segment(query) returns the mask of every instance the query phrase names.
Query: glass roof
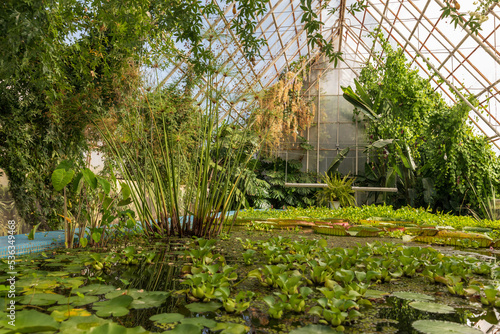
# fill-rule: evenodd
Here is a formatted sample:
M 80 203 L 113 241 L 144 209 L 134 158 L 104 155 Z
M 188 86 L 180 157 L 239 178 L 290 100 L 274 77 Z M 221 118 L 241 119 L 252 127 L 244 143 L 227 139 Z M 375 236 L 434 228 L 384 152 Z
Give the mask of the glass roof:
M 466 95 L 472 94 L 479 100 L 481 108 L 473 108 L 469 117 L 476 127 L 488 137 L 496 147 L 500 150 L 500 97 L 498 87 L 500 72 L 500 53 L 497 46 L 500 42 L 500 34 L 497 30 L 500 23 L 500 10 L 495 1 L 486 15 L 488 19 L 482 23 L 480 33 L 474 34 L 459 25 L 455 28 L 450 19 L 442 17 L 442 9 L 446 4 L 439 0 L 364 0 L 366 7 L 356 12 L 349 9 L 360 3 L 356 0 L 332 0 L 327 9 L 321 9 L 322 1 L 313 1 L 317 8 L 318 19 L 324 23 L 320 33 L 335 46 L 335 50 L 343 51 L 344 67 L 356 75 L 367 60 L 376 61 L 381 48 L 378 39 L 369 36 L 378 28 L 392 45 L 401 47 L 420 73 L 451 103 L 464 100 Z M 233 18 L 238 14 L 234 3 L 224 3 L 214 0 L 220 6 L 222 16 L 205 17 L 207 32 L 214 37 L 207 45 L 215 52 L 220 68 L 214 85 L 224 90 L 221 117 L 234 117 L 252 109 L 258 91 L 273 84 L 281 73 L 302 56 L 304 67 L 322 55 L 318 47 L 311 49 L 307 41 L 299 0 L 270 0 L 267 13 L 258 18 L 254 34 L 264 40 L 260 58 L 248 59 L 244 56 L 242 47 L 234 33 L 229 27 Z M 176 82 L 187 74 L 186 65 L 181 62 L 171 61 L 162 82 Z M 470 0 L 461 4 L 459 12 L 464 13 L 474 9 Z M 202 97 L 208 83 L 206 79 L 203 84 L 194 91 L 197 98 Z M 187 54 L 190 50 L 181 50 Z

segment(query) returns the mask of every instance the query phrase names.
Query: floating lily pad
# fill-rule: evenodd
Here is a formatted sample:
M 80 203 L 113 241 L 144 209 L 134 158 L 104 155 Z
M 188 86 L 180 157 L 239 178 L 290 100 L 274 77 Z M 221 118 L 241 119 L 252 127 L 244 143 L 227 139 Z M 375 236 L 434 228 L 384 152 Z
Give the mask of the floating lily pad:
M 117 317 L 125 315 L 129 313 L 129 309 L 127 307 L 132 303 L 133 299 L 131 296 L 126 295 L 122 295 L 117 297 L 110 300 L 96 303 L 93 305 L 93 309 L 97 311 L 97 316 L 102 317 L 113 316 L 117 316 Z
M 65 334 L 75 334 L 86 333 L 92 329 L 108 322 L 109 321 L 98 317 L 94 315 L 86 316 L 82 317 L 78 316 L 72 317 L 66 321 L 62 322 L 60 329 L 60 333 Z
M 413 308 L 422 311 L 433 313 L 446 314 L 454 313 L 454 308 L 447 305 L 435 303 L 427 302 L 421 302 L 415 301 L 408 304 Z
M 433 301 L 434 297 L 427 295 L 418 293 L 408 292 L 394 292 L 393 295 L 394 296 L 402 299 L 416 301 Z
M 454 334 L 482 334 L 482 331 L 468 326 L 456 323 L 444 321 L 430 320 L 420 320 L 413 322 L 412 327 L 421 333 L 426 334 L 441 334 L 445 333 Z
M 138 296 L 137 294 L 133 295 L 134 299 L 129 308 L 136 309 L 142 309 L 161 306 L 166 300 L 169 294 L 165 292 L 151 292 L 144 292 Z
M 178 324 L 173 330 L 164 332 L 161 334 L 201 334 L 202 330 L 202 328 L 198 326 L 191 324 Z
M 139 326 L 132 328 L 127 328 L 112 322 L 111 323 L 107 323 L 99 326 L 95 328 L 90 332 L 93 334 L 142 334 L 151 333 L 143 328 L 144 327 Z
M 184 319 L 184 315 L 177 313 L 161 313 L 163 314 L 158 314 L 153 316 L 149 318 L 151 321 L 154 321 L 160 324 L 165 324 L 178 322 Z
M 78 288 L 72 291 L 74 293 L 78 292 L 89 295 L 99 295 L 106 294 L 116 289 L 114 286 L 110 285 L 105 285 L 94 284 L 86 286 L 79 288 Z
M 241 324 L 226 322 L 228 323 L 217 323 L 216 327 L 211 330 L 216 331 L 223 329 L 220 333 L 221 334 L 245 334 L 247 333 L 249 328 Z
M 64 271 L 55 271 L 47 273 L 47 276 L 50 277 L 59 277 L 68 276 L 69 274 L 68 272 Z
M 198 326 L 202 328 L 204 327 L 211 328 L 217 326 L 217 322 L 211 319 L 209 319 L 202 317 L 197 317 L 193 318 L 185 318 L 179 321 L 183 324 L 190 324 Z
M 207 303 L 193 303 L 186 305 L 186 308 L 195 313 L 207 312 L 211 312 L 215 311 L 221 307 L 222 307 L 222 304 L 217 302 L 211 302 Z
M 47 331 L 55 331 L 59 329 L 60 324 L 50 316 L 46 314 L 39 312 L 35 310 L 27 310 L 25 311 L 16 312 L 15 327 L 9 325 L 10 319 L 6 317 L 2 317 L 0 321 L 0 327 L 4 327 L 5 329 L 23 333 L 35 333 Z
M 390 295 L 390 293 L 382 291 L 369 289 L 365 292 L 364 297 L 367 298 L 383 298 L 386 296 Z
M 77 316 L 82 317 L 90 316 L 92 314 L 87 311 L 88 310 L 82 309 L 71 309 L 68 311 L 67 307 L 65 311 L 55 310 L 51 313 L 51 317 L 55 319 L 56 321 L 61 322 L 69 318 Z
M 72 277 L 70 278 L 64 278 L 61 283 L 61 285 L 67 288 L 76 289 L 80 287 L 80 286 L 84 284 L 84 278 L 82 277 Z
M 64 299 L 66 299 L 66 297 L 61 295 L 56 294 L 44 293 L 34 293 L 36 294 L 31 294 L 23 296 L 20 301 L 21 304 L 28 304 L 38 306 L 45 306 L 52 305 Z
M 340 333 L 328 326 L 312 324 L 292 330 L 289 334 L 317 334 L 315 333 L 322 334 L 338 334 Z
M 73 306 L 81 306 L 90 304 L 98 301 L 99 299 L 100 298 L 96 296 L 86 295 L 82 297 L 78 296 L 72 296 L 63 300 L 59 301 L 58 304 L 70 304 Z

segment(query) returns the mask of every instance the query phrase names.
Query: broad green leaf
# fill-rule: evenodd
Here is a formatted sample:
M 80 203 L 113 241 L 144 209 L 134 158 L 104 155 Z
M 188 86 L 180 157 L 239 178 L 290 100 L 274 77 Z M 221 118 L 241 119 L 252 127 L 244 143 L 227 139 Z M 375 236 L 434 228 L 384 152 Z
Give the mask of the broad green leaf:
M 185 318 L 179 321 L 183 324 L 190 324 L 198 326 L 202 328 L 205 327 L 210 328 L 214 328 L 217 324 L 217 322 L 211 319 L 209 319 L 202 317 L 197 317 L 193 318 Z
M 95 175 L 90 169 L 86 168 L 83 170 L 82 171 L 83 177 L 87 184 L 88 185 L 93 189 L 96 189 L 97 187 L 97 179 Z
M 211 312 L 215 311 L 221 307 L 222 307 L 222 304 L 217 302 L 211 302 L 207 303 L 193 303 L 186 305 L 186 308 L 195 313 L 207 312 Z
M 184 319 L 184 315 L 177 313 L 161 313 L 163 314 L 158 314 L 150 317 L 149 319 L 152 321 L 159 322 L 157 323 L 164 324 L 173 323 L 178 322 Z
M 97 311 L 96 315 L 102 317 L 113 316 L 117 316 L 117 317 L 125 315 L 129 313 L 128 307 L 132 303 L 133 299 L 131 296 L 126 295 L 122 295 L 107 301 L 98 302 L 93 304 L 93 309 Z
M 452 322 L 445 321 L 431 320 L 419 320 L 412 323 L 412 327 L 421 333 L 426 334 L 441 334 L 445 333 L 450 334 L 482 334 L 482 331 L 468 326 Z
M 144 327 L 139 326 L 132 328 L 127 328 L 118 324 L 114 323 L 105 323 L 105 324 L 95 327 L 91 330 L 90 329 L 89 334 L 144 334 L 151 333 L 143 328 Z
M 454 313 L 455 309 L 454 308 L 447 305 L 435 303 L 427 302 L 419 302 L 415 301 L 408 304 L 413 308 L 422 311 L 433 313 L 443 314 L 447 314 Z
M 56 191 L 60 191 L 71 181 L 73 177 L 75 172 L 72 170 L 56 169 L 52 174 L 51 178 L 52 184 L 54 188 Z
M 434 300 L 434 297 L 427 295 L 419 293 L 407 292 L 394 292 L 392 295 L 399 298 L 407 300 L 420 301 L 430 301 Z
M 69 318 L 68 320 L 61 323 L 60 330 L 60 334 L 73 334 L 88 333 L 88 331 L 103 324 L 108 323 L 109 321 L 98 317 L 94 315 L 87 316 L 81 317 L 77 316 Z
M 101 187 L 106 195 L 108 195 L 110 193 L 111 189 L 111 184 L 106 180 L 105 179 L 98 176 L 96 178 Z
M 342 332 L 339 332 L 333 329 L 329 326 L 311 324 L 309 325 L 292 330 L 289 334 L 339 334 Z
M 163 332 L 163 334 L 201 334 L 202 330 L 202 328 L 198 326 L 190 324 L 179 324 L 172 330 Z
M 73 317 L 77 316 L 82 317 L 91 316 L 91 312 L 90 314 L 86 309 L 71 309 L 68 311 L 67 309 L 63 311 L 55 310 L 53 311 L 50 316 L 56 320 L 56 321 L 61 322 L 70 318 Z
M 14 333 L 20 332 L 23 333 L 34 333 L 48 331 L 55 331 L 59 329 L 60 324 L 50 316 L 35 310 L 25 310 L 21 311 L 16 311 L 15 326 L 9 325 L 10 318 L 4 317 L 0 320 L 0 327 L 4 326 L 3 327 L 8 330 L 13 330 Z
M 70 296 L 72 297 L 62 299 L 58 301 L 58 304 L 62 305 L 70 303 L 73 306 L 81 306 L 93 303 L 98 301 L 100 297 L 89 295 L 84 295 L 83 298 L 79 296 Z
M 66 299 L 66 297 L 62 295 L 57 294 L 45 293 L 36 293 L 34 294 L 29 294 L 22 297 L 20 301 L 21 304 L 28 304 L 38 306 L 45 306 L 52 305 L 62 300 Z

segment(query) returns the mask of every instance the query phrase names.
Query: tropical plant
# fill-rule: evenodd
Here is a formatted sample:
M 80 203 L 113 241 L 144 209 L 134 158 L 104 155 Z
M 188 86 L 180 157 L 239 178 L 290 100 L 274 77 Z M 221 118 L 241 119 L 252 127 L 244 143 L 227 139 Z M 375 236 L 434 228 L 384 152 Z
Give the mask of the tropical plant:
M 67 248 L 73 248 L 73 244 L 76 228 L 79 228 L 79 244 L 84 247 L 88 244 L 95 246 L 102 246 L 109 241 L 110 236 L 115 236 L 114 231 L 122 223 L 127 222 L 127 228 L 135 228 L 134 212 L 125 207 L 131 203 L 129 186 L 123 182 L 119 185 L 121 190 L 117 191 L 117 182 L 112 174 L 112 183 L 100 176 L 96 176 L 89 168 L 84 168 L 75 173 L 74 165 L 72 161 L 65 160 L 59 164 L 52 174 L 51 180 L 55 191 L 63 191 L 64 211 L 59 214 L 65 221 L 65 240 Z
M 349 177 L 349 175 L 347 175 L 342 178 L 340 176 L 336 175 L 331 176 L 326 173 L 322 178 L 324 183 L 327 184 L 327 187 L 323 188 L 316 193 L 317 202 L 321 205 L 329 205 L 331 202 L 338 201 L 342 207 L 355 206 L 356 204 L 354 195 L 354 190 L 352 190 L 352 186 L 354 179 Z
M 491 198 L 493 193 L 497 192 L 500 185 L 497 181 L 500 170 L 500 161 L 484 136 L 478 136 L 474 131 L 472 125 L 467 123 L 470 108 L 464 101 L 448 107 L 442 96 L 433 89 L 428 80 L 422 78 L 416 69 L 411 68 L 401 49 L 394 50 L 381 34 L 377 34 L 384 52 L 380 62 L 368 64 L 362 69 L 359 80 L 355 82 L 355 88 L 343 87 L 344 97 L 355 106 L 357 111 L 363 114 L 369 121 L 367 131 L 369 146 L 370 164 L 366 165 L 364 176 L 359 178 L 362 185 L 371 186 L 399 187 L 399 196 L 389 196 L 384 199 L 398 207 L 406 205 L 429 207 L 434 210 L 442 210 L 460 213 L 469 208 L 477 212 L 484 212 L 481 202 L 471 189 L 470 184 L 480 196 Z M 470 95 L 469 102 L 478 107 L 478 101 Z
M 316 182 L 317 176 L 315 173 L 302 171 L 302 163 L 297 160 L 290 160 L 286 161 L 277 156 L 276 158 L 262 158 L 249 164 L 249 168 L 253 168 L 253 172 L 261 182 L 255 184 L 255 186 L 247 189 L 247 198 L 251 207 L 266 209 L 273 207 L 280 208 L 292 206 L 295 207 L 307 207 L 315 204 L 314 198 L 315 188 L 303 188 L 285 187 L 285 182 L 298 183 L 312 183 Z

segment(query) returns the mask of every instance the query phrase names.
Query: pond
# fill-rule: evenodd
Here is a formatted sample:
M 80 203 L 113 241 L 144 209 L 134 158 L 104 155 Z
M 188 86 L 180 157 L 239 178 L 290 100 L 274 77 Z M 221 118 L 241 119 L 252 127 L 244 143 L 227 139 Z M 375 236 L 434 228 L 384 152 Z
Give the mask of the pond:
M 221 240 L 173 240 L 167 245 L 161 242 L 138 240 L 132 245 L 122 245 L 101 251 L 65 250 L 24 257 L 17 262 L 18 276 L 15 283 L 15 298 L 9 295 L 8 267 L 5 263 L 0 266 L 0 280 L 4 281 L 0 292 L 2 309 L 6 311 L 0 322 L 0 333 L 15 333 L 9 323 L 7 306 L 14 300 L 16 329 L 28 333 L 190 333 L 441 333 L 481 333 L 499 322 L 495 306 L 500 306 L 500 295 L 494 285 L 497 272 L 495 264 L 471 252 L 460 255 L 439 252 L 433 248 L 394 243 L 393 239 L 371 238 L 347 238 L 282 231 L 274 232 L 237 231 Z

